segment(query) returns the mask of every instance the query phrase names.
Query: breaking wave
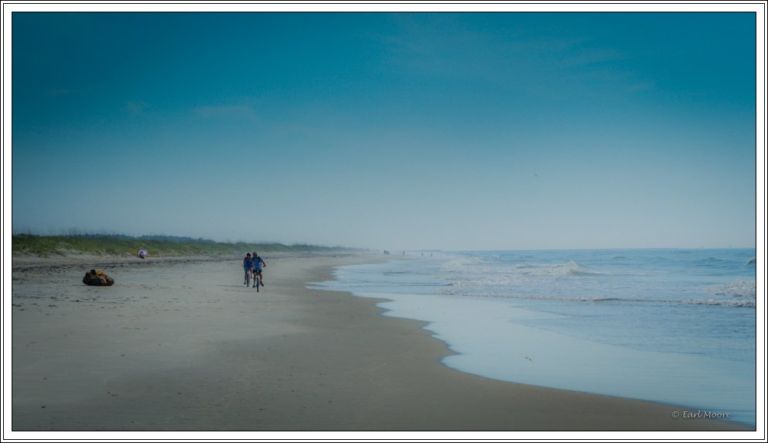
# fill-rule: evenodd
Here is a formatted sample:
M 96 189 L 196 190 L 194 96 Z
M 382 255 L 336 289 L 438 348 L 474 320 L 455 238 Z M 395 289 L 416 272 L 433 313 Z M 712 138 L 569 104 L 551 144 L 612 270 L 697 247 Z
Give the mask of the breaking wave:
M 708 288 L 709 292 L 715 295 L 740 298 L 745 297 L 750 297 L 754 299 L 756 295 L 756 283 L 753 281 L 742 280 L 731 282 L 727 284 L 715 286 Z

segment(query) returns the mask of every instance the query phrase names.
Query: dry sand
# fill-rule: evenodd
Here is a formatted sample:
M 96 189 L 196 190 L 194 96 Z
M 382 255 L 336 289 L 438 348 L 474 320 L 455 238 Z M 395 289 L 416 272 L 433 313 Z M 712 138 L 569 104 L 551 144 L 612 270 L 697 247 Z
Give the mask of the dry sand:
M 674 419 L 672 412 L 681 408 L 646 402 L 496 381 L 452 370 L 439 362 L 450 350 L 424 330 L 422 322 L 381 316 L 375 300 L 355 297 L 349 294 L 306 289 L 307 282 L 329 279 L 332 266 L 381 259 L 368 256 L 267 257 L 266 287 L 261 294 L 243 286 L 240 260 L 114 261 L 104 269 L 117 281 L 114 287 L 87 287 L 80 280 L 95 259 L 75 261 L 73 265 L 31 260 L 13 263 L 13 318 L 12 430 L 556 430 L 739 430 L 741 425 L 719 421 Z

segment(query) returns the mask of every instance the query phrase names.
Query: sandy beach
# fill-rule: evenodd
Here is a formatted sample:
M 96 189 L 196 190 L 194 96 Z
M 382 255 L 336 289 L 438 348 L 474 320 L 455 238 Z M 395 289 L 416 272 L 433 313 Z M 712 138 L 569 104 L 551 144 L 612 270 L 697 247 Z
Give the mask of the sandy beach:
M 20 260 L 13 262 L 13 323 L 12 426 L 14 431 L 61 430 L 435 430 L 742 430 L 739 424 L 712 420 L 675 418 L 682 408 L 635 400 L 530 386 L 488 379 L 450 369 L 439 362 L 452 351 L 425 331 L 421 322 L 382 316 L 376 301 L 343 293 L 307 289 L 307 283 L 330 279 L 333 266 L 384 259 L 365 255 L 294 255 L 266 256 L 265 288 L 259 293 L 243 285 L 240 259 L 102 260 L 103 268 L 117 281 L 113 287 L 89 287 L 80 283 L 84 272 L 98 264 L 96 259 Z

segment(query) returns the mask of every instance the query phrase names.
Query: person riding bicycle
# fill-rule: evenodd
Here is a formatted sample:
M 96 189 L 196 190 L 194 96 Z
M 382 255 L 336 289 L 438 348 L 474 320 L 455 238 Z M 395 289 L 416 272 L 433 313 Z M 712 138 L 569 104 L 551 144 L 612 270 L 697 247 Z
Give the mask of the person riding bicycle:
M 263 279 L 262 268 L 267 266 L 266 262 L 255 252 L 254 252 L 252 256 L 252 270 L 254 282 L 253 283 L 253 287 L 256 287 L 257 283 L 257 277 L 259 285 L 264 286 Z
M 253 261 L 250 253 L 247 253 L 243 261 L 243 266 L 245 275 L 244 276 L 244 283 L 247 287 L 249 285 L 252 272 L 253 265 Z

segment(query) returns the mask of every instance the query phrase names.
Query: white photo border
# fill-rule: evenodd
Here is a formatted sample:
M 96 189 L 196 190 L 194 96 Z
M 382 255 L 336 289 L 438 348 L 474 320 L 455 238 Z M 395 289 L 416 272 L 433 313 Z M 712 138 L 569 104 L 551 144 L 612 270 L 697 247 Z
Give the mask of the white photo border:
M 766 26 L 766 1 L 720 2 L 480 2 L 231 2 L 224 3 L 206 2 L 62 2 L 58 3 L 2 1 L 2 157 L 2 356 L 2 436 L 4 441 L 129 440 L 471 440 L 712 440 L 766 440 L 765 416 L 766 410 L 765 377 L 766 211 L 766 149 L 766 62 L 765 58 Z M 756 21 L 756 120 L 755 124 L 756 196 L 756 291 L 763 297 L 756 297 L 756 431 L 722 432 L 619 432 L 485 431 L 441 432 L 428 431 L 410 432 L 307 431 L 297 432 L 213 432 L 205 431 L 183 432 L 170 431 L 158 432 L 25 432 L 12 430 L 11 342 L 12 326 L 11 304 L 12 236 L 12 93 L 12 15 L 16 12 L 754 12 Z

